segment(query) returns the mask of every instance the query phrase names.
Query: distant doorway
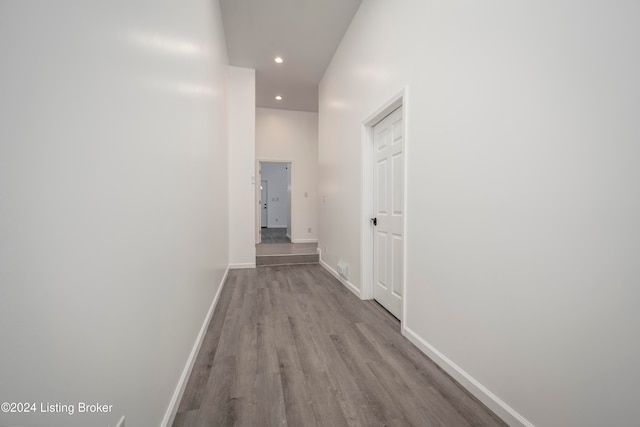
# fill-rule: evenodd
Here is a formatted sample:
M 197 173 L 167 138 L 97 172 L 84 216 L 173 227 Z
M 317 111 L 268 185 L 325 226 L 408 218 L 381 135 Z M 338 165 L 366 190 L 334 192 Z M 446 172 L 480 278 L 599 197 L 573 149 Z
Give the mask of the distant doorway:
M 260 224 L 258 231 L 257 241 L 262 244 L 277 243 L 291 243 L 292 218 L 291 211 L 291 172 L 292 166 L 291 162 L 259 161 L 260 190 L 259 194 Z

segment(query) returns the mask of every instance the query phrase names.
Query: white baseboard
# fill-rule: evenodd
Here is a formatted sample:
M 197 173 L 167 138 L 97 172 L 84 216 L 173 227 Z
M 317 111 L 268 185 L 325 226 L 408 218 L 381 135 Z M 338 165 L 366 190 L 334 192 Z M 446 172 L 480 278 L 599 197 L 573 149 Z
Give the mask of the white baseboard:
M 353 293 L 359 298 L 361 299 L 361 294 L 359 289 L 354 285 L 347 280 L 342 277 L 331 267 L 320 258 L 319 264 L 324 268 L 333 276 L 339 281 L 349 290 Z
M 256 266 L 255 262 L 251 263 L 239 263 L 231 264 L 229 265 L 229 269 L 233 270 L 234 269 L 247 269 L 256 268 Z
M 229 270 L 228 266 L 221 280 L 219 288 L 215 295 L 205 318 L 183 371 L 163 419 L 161 427 L 171 427 L 175 418 L 179 405 L 201 346 L 218 300 L 227 278 Z
M 533 427 L 535 426 L 527 420 L 516 411 L 472 377 L 461 368 L 412 330 L 406 327 L 404 321 L 402 324 L 402 334 L 425 354 L 463 386 L 467 390 L 510 426 Z
M 317 243 L 319 239 L 315 238 L 311 238 L 309 239 L 292 239 L 292 243 Z

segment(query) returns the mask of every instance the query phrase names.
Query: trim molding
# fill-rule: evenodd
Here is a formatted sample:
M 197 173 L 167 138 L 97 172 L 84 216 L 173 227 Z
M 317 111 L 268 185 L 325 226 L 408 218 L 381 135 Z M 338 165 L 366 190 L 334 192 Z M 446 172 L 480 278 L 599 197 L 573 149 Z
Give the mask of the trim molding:
M 292 239 L 292 243 L 318 243 L 318 239 L 316 238 L 311 238 L 307 239 Z
M 361 129 L 361 191 L 360 198 L 361 210 L 360 267 L 362 290 L 361 289 L 362 299 L 373 299 L 374 291 L 374 228 L 370 223 L 370 218 L 374 216 L 373 196 L 374 190 L 373 164 L 374 156 L 374 126 L 388 115 L 398 108 L 402 108 L 403 122 L 403 173 L 402 180 L 403 194 L 402 249 L 403 253 L 407 254 L 407 204 L 409 199 L 408 172 L 408 154 L 409 138 L 408 123 L 409 109 L 408 94 L 409 90 L 408 86 L 404 86 L 400 91 L 395 94 L 363 120 L 360 125 Z M 401 319 L 403 319 L 406 308 L 407 283 L 406 279 L 407 275 L 402 274 L 402 291 L 403 295 L 401 309 Z M 407 270 L 405 254 L 402 263 L 402 268 L 405 274 Z
M 457 381 L 468 391 L 494 412 L 498 416 L 510 426 L 533 427 L 535 426 L 527 420 L 516 411 L 485 387 L 479 382 L 412 330 L 405 326 L 404 321 L 402 324 L 402 334 L 440 367 Z
M 360 290 L 354 285 L 347 280 L 342 277 L 331 267 L 327 263 L 320 259 L 319 264 L 324 268 L 341 283 L 350 291 L 355 294 L 358 298 L 362 299 L 361 297 Z
M 227 267 L 231 270 L 236 269 L 247 269 L 256 268 L 256 263 L 254 262 L 252 263 L 237 263 L 229 264 L 229 267 Z
M 227 267 L 221 280 L 220 285 L 213 299 L 190 354 L 164 416 L 161 425 L 163 427 L 171 427 L 175 418 L 181 400 L 194 365 L 216 306 L 220 295 L 226 281 L 230 267 Z

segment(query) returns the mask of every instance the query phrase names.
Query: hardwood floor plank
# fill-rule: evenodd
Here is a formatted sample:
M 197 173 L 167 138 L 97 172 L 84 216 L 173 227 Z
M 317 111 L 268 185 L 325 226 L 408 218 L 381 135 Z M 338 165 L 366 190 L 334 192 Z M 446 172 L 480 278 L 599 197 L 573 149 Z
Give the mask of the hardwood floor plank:
M 212 368 L 211 375 L 207 384 L 207 392 L 199 409 L 199 414 L 193 425 L 198 427 L 219 426 L 230 426 L 235 424 L 236 420 L 236 414 L 233 399 L 231 396 L 231 390 L 235 374 L 235 356 L 228 356 L 223 358 L 217 357 Z
M 235 356 L 238 345 L 238 339 L 241 327 L 241 320 L 242 308 L 229 308 L 225 320 L 221 333 L 220 339 L 217 348 L 215 358 L 223 358 L 229 356 Z
M 253 427 L 263 425 L 258 418 L 257 411 L 257 394 L 255 388 L 250 396 L 235 397 L 233 401 L 233 409 L 236 416 L 233 426 L 246 427 Z M 216 424 L 209 424 L 212 426 L 216 426 Z
M 415 393 L 416 389 L 410 386 L 406 383 L 406 377 L 398 375 L 389 365 L 369 362 L 367 365 L 376 378 L 377 378 L 394 392 L 388 397 L 398 406 L 410 425 L 419 426 L 425 425 L 446 427 L 453 426 L 468 427 L 469 425 L 466 420 L 450 407 L 447 402 L 442 400 L 435 390 L 427 388 L 420 394 Z
M 173 425 L 173 427 L 185 427 L 194 425 L 200 412 L 196 409 L 194 410 L 190 410 L 179 412 L 176 415 Z
M 239 339 L 238 352 L 235 358 L 235 363 L 236 375 L 231 396 L 237 398 L 250 398 L 255 391 L 255 381 L 258 370 L 258 358 L 257 329 L 255 324 L 246 324 L 242 326 Z
M 337 351 L 351 375 L 355 383 L 365 400 L 369 409 L 377 424 L 388 425 L 391 419 L 402 420 L 404 417 L 384 386 L 381 385 L 367 364 L 361 362 L 367 359 L 366 355 L 358 351 L 354 351 L 354 347 L 342 336 L 332 334 L 331 339 Z M 380 364 L 380 359 L 375 362 Z
M 392 375 L 410 388 L 412 392 L 423 391 L 420 397 L 426 400 L 419 405 L 422 407 L 438 404 L 432 411 L 437 414 L 442 407 L 459 414 L 470 424 L 479 426 L 506 425 L 497 416 L 486 409 L 482 403 L 472 396 L 453 379 L 419 351 L 414 353 L 411 347 L 400 346 L 396 340 L 391 340 L 366 324 L 357 324 L 358 327 L 387 362 L 388 371 L 382 372 L 386 367 L 377 369 L 379 375 L 389 377 L 384 373 Z
M 293 336 L 296 349 L 298 353 L 300 362 L 303 372 L 310 374 L 311 373 L 326 370 L 326 364 L 320 354 L 310 336 L 310 332 L 304 323 L 292 317 L 289 320 Z
M 314 372 L 305 377 L 308 390 L 312 400 L 312 406 L 315 417 L 315 421 L 318 426 L 330 426 L 339 427 L 353 425 L 348 423 L 343 410 L 337 390 L 332 385 L 327 372 Z
M 328 378 L 332 389 L 334 389 L 348 425 L 355 426 L 360 426 L 381 425 L 380 421 L 372 411 L 366 396 L 363 393 L 349 368 L 341 357 L 338 351 L 333 344 L 330 336 L 326 335 L 316 337 L 322 344 L 323 351 L 326 356 Z
M 215 313 L 210 322 L 207 328 L 206 334 L 197 357 L 179 407 L 178 413 L 200 408 L 200 406 L 206 392 L 206 386 L 220 338 L 226 315 L 231 299 L 232 292 L 223 289 L 216 306 Z M 225 287 L 232 287 L 238 282 L 233 277 L 226 281 Z
M 257 288 L 256 293 L 256 316 L 261 317 L 270 314 L 272 308 L 270 300 L 269 290 L 265 284 L 261 285 L 263 286 Z
M 307 381 L 304 374 L 301 369 L 296 368 L 295 363 L 280 362 L 280 376 L 284 402 L 286 410 L 286 416 L 287 424 L 291 426 L 312 426 L 316 425 L 316 421 L 313 406 L 313 401 L 308 392 L 307 385 Z M 287 356 L 292 355 L 288 351 Z
M 277 426 L 286 425 L 286 415 L 282 388 L 282 384 L 279 372 L 257 373 L 256 382 L 256 390 L 258 398 L 257 403 L 257 415 L 260 425 L 271 426 Z
M 273 323 L 269 317 L 260 317 L 257 324 L 257 353 L 259 354 L 256 374 L 275 373 L 279 372 L 278 356 L 276 348 L 276 337 Z
M 400 323 L 376 303 L 360 300 L 318 265 L 280 266 L 230 271 L 175 418 L 173 427 L 216 426 L 384 426 L 505 426 L 503 422 L 400 334 Z

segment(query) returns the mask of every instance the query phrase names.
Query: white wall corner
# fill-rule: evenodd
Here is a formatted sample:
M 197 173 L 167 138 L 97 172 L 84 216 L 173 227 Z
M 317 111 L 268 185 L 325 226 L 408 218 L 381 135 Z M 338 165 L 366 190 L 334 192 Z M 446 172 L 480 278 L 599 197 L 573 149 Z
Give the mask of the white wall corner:
M 227 268 L 222 278 L 217 291 L 213 299 L 195 342 L 172 397 L 161 424 L 162 427 L 171 427 L 174 420 L 187 384 L 202 344 L 204 340 L 207 330 L 228 275 L 229 268 Z
M 362 299 L 361 294 L 359 289 L 349 281 L 340 276 L 335 269 L 334 269 L 321 259 L 320 260 L 320 265 L 324 268 L 334 277 L 341 283 L 349 290 L 353 293 L 359 298 Z
M 408 328 L 403 321 L 401 329 L 403 335 L 446 372 L 450 375 L 464 387 L 468 391 L 485 405 L 510 426 L 531 427 L 535 426 L 503 401 L 443 354 L 412 330 Z

